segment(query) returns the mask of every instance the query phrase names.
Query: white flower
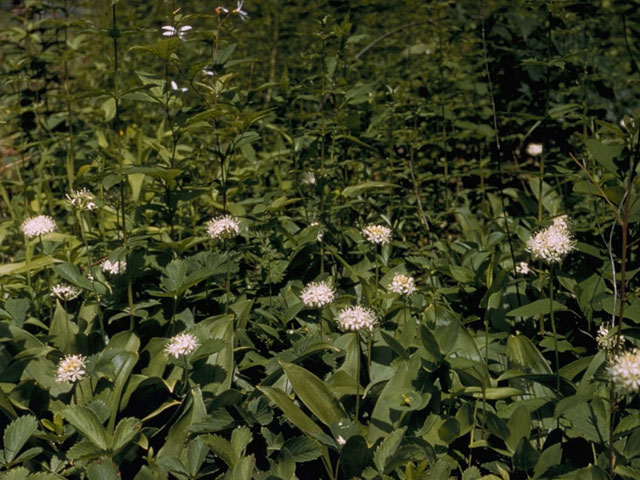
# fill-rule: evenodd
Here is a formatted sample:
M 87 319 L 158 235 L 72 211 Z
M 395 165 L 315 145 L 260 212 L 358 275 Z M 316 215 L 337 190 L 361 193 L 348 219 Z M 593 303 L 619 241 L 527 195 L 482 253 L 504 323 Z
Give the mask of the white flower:
M 305 286 L 300 295 L 302 300 L 306 306 L 319 308 L 332 302 L 335 296 L 335 291 L 327 282 L 312 282 Z
M 188 333 L 183 333 L 172 337 L 165 347 L 165 351 L 171 356 L 175 357 L 176 359 L 183 355 L 187 355 L 193 352 L 199 345 L 197 337 Z
M 212 70 L 203 69 L 202 71 L 203 75 L 208 76 L 214 76 L 215 74 L 216 73 Z
M 617 388 L 625 393 L 637 393 L 640 389 L 640 351 L 634 349 L 633 351 L 629 351 L 618 355 L 613 358 L 608 368 L 611 379 Z
M 406 275 L 400 274 L 395 274 L 392 281 L 388 286 L 388 288 L 391 292 L 399 294 L 408 296 L 413 294 L 416 290 L 414 278 Z
M 184 40 L 186 32 L 191 31 L 192 27 L 188 25 L 176 29 L 176 28 L 172 26 L 162 26 L 163 33 L 161 34 L 164 36 L 173 36 L 177 35 L 180 39 L 180 40 Z
M 21 227 L 22 232 L 28 237 L 31 238 L 53 232 L 56 228 L 56 223 L 50 216 L 44 215 L 31 217 L 24 221 Z
M 341 435 L 337 435 L 339 436 L 336 438 L 337 443 L 341 446 L 345 444 L 346 442 L 346 441 Z
M 350 307 L 346 307 L 339 312 L 337 321 L 341 328 L 345 330 L 360 331 L 358 330 L 366 329 L 371 331 L 377 323 L 377 319 L 375 313 L 369 308 L 357 305 Z
M 316 178 L 314 172 L 304 172 L 301 177 L 301 180 L 303 184 L 308 185 L 315 185 L 316 183 Z
M 117 275 L 126 271 L 126 260 L 119 260 L 115 262 L 112 262 L 108 259 L 103 262 L 102 266 L 102 270 L 113 275 Z
M 389 243 L 391 239 L 392 232 L 390 228 L 380 225 L 376 225 L 370 224 L 363 229 L 362 233 L 370 243 L 383 245 Z
M 93 210 L 97 208 L 93 195 L 89 190 L 84 188 L 80 190 L 74 191 L 73 190 L 71 194 L 67 194 L 66 197 L 71 206 L 77 208 L 81 210 Z
M 527 153 L 531 156 L 537 156 L 542 154 L 543 150 L 543 145 L 538 143 L 531 143 L 527 145 L 526 149 Z
M 525 275 L 529 274 L 531 271 L 529 266 L 527 262 L 521 261 L 523 262 L 519 262 L 516 266 L 516 272 L 520 274 Z
M 322 242 L 323 240 L 324 235 L 324 231 L 321 229 L 320 229 L 316 237 L 316 241 L 318 242 Z M 319 222 L 315 221 L 313 222 L 312 222 L 308 225 L 311 227 L 321 226 L 321 224 Z
M 223 238 L 230 238 L 239 234 L 239 225 L 235 219 L 228 215 L 217 217 L 210 220 L 207 224 L 207 233 L 212 239 Z
M 238 14 L 243 21 L 247 19 L 248 17 L 248 13 L 242 10 L 244 2 L 243 0 L 238 0 L 236 8 L 231 11 L 232 14 Z
M 222 6 L 219 6 L 215 8 L 215 12 L 219 15 L 222 13 L 229 13 L 229 10 L 226 8 Z
M 56 382 L 75 382 L 81 379 L 86 374 L 85 369 L 86 357 L 79 355 L 67 355 L 58 363 Z
M 61 283 L 52 287 L 51 295 L 59 299 L 64 301 L 68 301 L 72 300 L 76 298 L 81 294 L 81 290 L 67 284 Z
M 575 242 L 568 228 L 568 220 L 566 216 L 562 216 L 556 218 L 551 226 L 538 232 L 530 237 L 527 242 L 526 250 L 531 253 L 535 259 L 541 259 L 549 263 L 560 263 L 564 257 L 573 250 L 575 246 Z
M 610 329 L 609 325 L 602 324 L 600 325 L 596 339 L 598 346 L 603 350 L 612 351 L 616 344 L 616 334 L 614 333 L 610 335 Z M 621 344 L 624 344 L 625 340 L 624 336 L 621 336 L 620 339 Z
M 177 83 L 173 80 L 170 82 L 171 88 L 171 89 L 175 91 L 184 92 L 188 91 L 188 88 L 184 87 L 180 88 Z

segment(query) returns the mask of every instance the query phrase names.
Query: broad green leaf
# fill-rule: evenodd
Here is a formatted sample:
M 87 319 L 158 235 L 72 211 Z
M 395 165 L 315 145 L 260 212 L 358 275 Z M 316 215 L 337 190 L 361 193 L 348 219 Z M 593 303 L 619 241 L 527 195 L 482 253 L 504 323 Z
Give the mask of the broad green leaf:
M 640 429 L 636 429 L 629 437 L 625 445 L 623 453 L 627 459 L 634 458 L 640 454 Z
M 396 187 L 396 185 L 392 183 L 387 182 L 375 181 L 369 181 L 356 185 L 350 186 L 343 189 L 341 194 L 346 197 L 358 195 L 368 190 L 379 189 L 384 188 L 391 189 Z
M 99 461 L 95 461 L 88 465 L 86 471 L 88 480 L 120 480 L 120 476 L 114 463 L 110 457 L 104 457 Z
M 16 419 L 5 428 L 3 436 L 5 463 L 9 463 L 12 462 L 31 436 L 37 431 L 37 421 L 35 417 L 31 415 L 27 415 Z
M 129 417 L 121 420 L 116 427 L 113 437 L 113 442 L 112 451 L 117 452 L 122 448 L 128 444 L 138 434 L 140 427 L 140 422 L 137 418 Z
M 244 455 L 247 445 L 251 442 L 252 438 L 251 430 L 247 426 L 242 426 L 237 428 L 233 430 L 231 437 L 231 446 L 235 456 L 236 461 L 240 459 Z
M 255 464 L 255 460 L 251 457 L 244 457 L 239 461 L 233 469 L 233 473 L 230 480 L 251 480 Z
M 346 475 L 346 478 L 353 478 L 359 476 L 370 461 L 372 456 L 365 439 L 359 435 L 354 435 L 348 439 L 346 443 L 342 448 L 340 452 L 340 467 Z
M 587 139 L 585 142 L 588 150 L 596 161 L 611 173 L 617 174 L 617 168 L 613 161 L 613 159 L 619 155 L 624 147 L 622 144 L 606 144 L 594 139 Z
M 288 439 L 284 444 L 283 449 L 286 449 L 296 463 L 301 463 L 311 461 L 319 457 L 323 454 L 323 447 L 316 441 L 308 437 L 300 436 L 299 436 Z
M 276 388 L 265 386 L 257 386 L 256 388 L 264 394 L 274 403 L 280 408 L 287 418 L 290 421 L 303 432 L 309 434 L 319 434 L 323 433 L 322 429 L 293 402 L 283 391 Z
M 519 405 L 512 414 L 507 423 L 510 433 L 510 434 L 505 443 L 506 443 L 510 450 L 515 452 L 521 439 L 524 438 L 528 439 L 531 429 L 531 417 L 527 408 L 523 405 Z
M 221 436 L 214 434 L 210 434 L 199 437 L 207 447 L 209 447 L 214 454 L 221 458 L 230 469 L 234 468 L 238 459 L 232 447 L 230 442 Z
M 49 333 L 53 338 L 52 343 L 64 353 L 71 353 L 75 351 L 75 338 L 79 328 L 69 319 L 69 316 L 66 311 L 62 306 L 59 300 L 56 300 L 56 306 L 50 328 Z
M 331 393 L 327 388 L 324 382 L 307 370 L 294 364 L 283 362 L 280 363 L 295 392 L 304 404 L 326 425 L 336 422 L 347 416 L 343 410 L 339 406 Z
M 77 431 L 81 433 L 98 448 L 106 451 L 110 448 L 107 432 L 95 413 L 90 408 L 80 405 L 74 405 L 66 408 L 61 412 L 64 417 Z
M 528 439 L 524 437 L 522 437 L 519 442 L 515 451 L 513 459 L 513 463 L 515 468 L 522 471 L 526 471 L 533 468 L 537 462 L 540 455 L 538 451 L 532 447 Z
M 383 440 L 376 450 L 373 457 L 374 463 L 379 473 L 387 473 L 386 470 L 390 460 L 397 451 L 405 434 L 406 428 L 396 429 Z
M 206 409 L 202 395 L 202 391 L 196 386 L 191 389 L 185 404 L 184 410 L 179 418 L 170 428 L 164 444 L 158 452 L 158 457 L 163 455 L 180 457 L 179 456 L 183 448 L 189 432 L 188 427 L 206 417 Z
M 514 309 L 508 312 L 506 316 L 513 317 L 520 317 L 527 318 L 542 315 L 548 315 L 551 311 L 551 302 L 547 299 L 540 299 L 525 305 Z M 553 311 L 556 312 L 569 310 L 566 306 L 555 301 L 553 301 Z

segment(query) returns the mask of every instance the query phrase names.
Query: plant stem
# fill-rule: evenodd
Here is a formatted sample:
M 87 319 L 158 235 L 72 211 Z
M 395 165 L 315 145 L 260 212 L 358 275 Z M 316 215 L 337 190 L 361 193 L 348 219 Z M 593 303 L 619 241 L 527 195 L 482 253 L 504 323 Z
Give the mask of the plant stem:
M 360 335 L 358 331 L 356 331 L 357 348 L 356 365 L 356 407 L 355 418 L 357 422 L 359 418 L 359 406 L 360 400 L 359 396 L 360 384 L 360 358 L 361 354 L 360 345 Z
M 552 330 L 554 341 L 554 357 L 555 361 L 556 383 L 556 391 L 559 396 L 560 392 L 559 356 L 558 347 L 557 334 L 554 315 L 553 304 L 554 280 L 555 267 L 552 265 L 550 268 L 549 293 L 550 318 L 551 322 Z

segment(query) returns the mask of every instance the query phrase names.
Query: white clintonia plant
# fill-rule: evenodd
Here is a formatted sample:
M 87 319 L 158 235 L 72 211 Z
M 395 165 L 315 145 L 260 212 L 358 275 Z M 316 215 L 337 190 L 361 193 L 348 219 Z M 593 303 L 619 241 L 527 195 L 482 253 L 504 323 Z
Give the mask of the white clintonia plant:
M 568 227 L 568 220 L 566 216 L 562 216 L 556 218 L 551 226 L 538 232 L 530 237 L 527 242 L 526 249 L 536 259 L 540 259 L 548 263 L 560 263 L 566 255 L 572 251 L 575 246 L 575 242 Z
M 58 364 L 56 380 L 58 382 L 78 382 L 85 374 L 86 357 L 73 354 L 75 355 L 66 355 Z
M 94 198 L 93 194 L 88 190 L 84 188 L 83 189 L 74 191 L 73 190 L 71 194 L 67 194 L 66 197 L 68 201 L 71 206 L 80 210 L 93 210 L 97 208 Z
M 107 259 L 103 262 L 102 266 L 102 270 L 113 275 L 117 275 L 126 272 L 126 261 L 120 260 L 113 262 Z
M 22 223 L 21 229 L 25 236 L 31 238 L 53 232 L 56 228 L 56 223 L 50 216 L 44 215 L 40 215 L 29 218 Z
M 612 360 L 608 368 L 611 379 L 617 388 L 624 393 L 637 393 L 640 389 L 640 351 L 636 349 L 632 351 L 628 351 L 615 356 Z
M 199 344 L 198 340 L 196 336 L 188 333 L 183 333 L 172 337 L 165 347 L 165 351 L 171 356 L 177 359 L 181 356 L 187 355 L 195 351 Z
M 372 331 L 377 323 L 377 318 L 374 312 L 368 308 L 357 305 L 355 306 L 347 307 L 341 310 L 338 315 L 337 322 L 342 329 L 354 331 L 367 330 Z
M 239 225 L 235 219 L 228 215 L 217 217 L 210 220 L 207 224 L 207 232 L 208 236 L 214 239 L 222 238 L 221 239 L 234 237 L 239 234 Z
M 391 229 L 382 225 L 375 225 L 371 224 L 362 229 L 362 233 L 365 237 L 367 241 L 373 244 L 379 245 L 383 245 L 388 243 L 391 241 L 392 231 Z
M 389 291 L 402 295 L 411 295 L 416 292 L 415 282 L 414 278 L 403 274 L 395 274 L 392 281 L 388 286 Z
M 335 290 L 326 282 L 312 282 L 303 289 L 300 296 L 305 305 L 309 307 L 319 308 L 332 302 L 335 296 Z
M 60 283 L 52 287 L 51 295 L 61 300 L 65 301 L 69 301 L 74 299 L 78 297 L 81 293 L 80 289 L 74 287 L 64 283 Z

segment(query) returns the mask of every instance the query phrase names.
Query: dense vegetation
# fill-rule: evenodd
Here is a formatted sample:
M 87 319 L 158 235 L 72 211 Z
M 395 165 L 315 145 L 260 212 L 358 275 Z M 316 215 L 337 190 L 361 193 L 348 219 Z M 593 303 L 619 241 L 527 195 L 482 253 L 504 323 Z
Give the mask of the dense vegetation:
M 0 124 L 0 429 L 3 433 L 0 467 L 2 479 L 346 479 L 640 479 L 640 336 L 639 237 L 640 13 L 636 1 L 415 0 L 268 0 L 217 4 L 201 1 L 90 2 L 81 0 L 23 0 L 2 16 Z

